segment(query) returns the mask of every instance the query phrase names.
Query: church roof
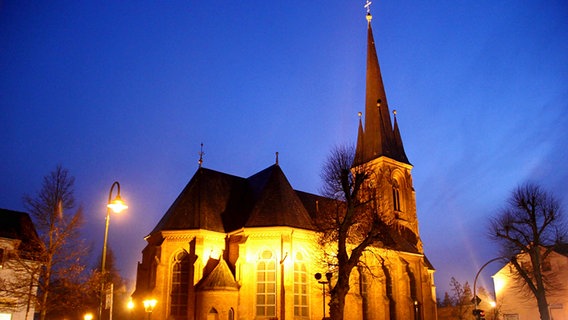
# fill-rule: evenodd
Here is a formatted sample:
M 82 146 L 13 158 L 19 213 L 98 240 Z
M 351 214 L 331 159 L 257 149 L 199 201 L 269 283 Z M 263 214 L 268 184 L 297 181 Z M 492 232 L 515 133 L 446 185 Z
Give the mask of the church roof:
M 355 161 L 354 165 L 358 165 L 383 156 L 405 163 L 410 164 L 405 153 L 397 123 L 395 117 L 395 126 L 393 127 L 377 54 L 371 24 L 371 15 L 368 14 L 367 58 L 366 81 L 365 118 L 364 127 L 360 121 L 358 135 Z
M 164 215 L 151 233 L 162 230 L 173 230 L 202 229 L 220 232 L 225 232 L 226 228 L 238 221 L 238 216 L 232 219 L 228 219 L 226 226 L 221 216 L 226 216 L 228 213 L 237 215 L 245 209 L 248 202 L 245 193 L 246 193 L 247 183 L 245 179 L 224 173 L 200 167 L 190 181 Z
M 286 226 L 307 229 L 313 229 L 309 214 L 288 181 L 280 167 L 275 164 L 248 178 L 239 177 L 213 170 L 200 167 L 190 181 L 150 234 L 163 230 L 196 230 L 201 229 L 219 232 L 228 232 L 245 227 L 278 226 Z
M 251 214 L 245 226 L 248 227 L 273 226 L 287 226 L 308 229 L 314 229 L 310 216 L 278 165 L 274 165 L 248 178 L 255 199 Z

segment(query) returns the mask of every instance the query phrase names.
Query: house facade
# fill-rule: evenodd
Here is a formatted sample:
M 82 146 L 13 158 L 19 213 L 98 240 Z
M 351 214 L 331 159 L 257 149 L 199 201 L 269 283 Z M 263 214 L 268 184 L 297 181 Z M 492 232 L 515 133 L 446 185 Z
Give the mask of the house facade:
M 147 243 L 138 266 L 136 288 L 132 298 L 140 306 L 143 300 L 154 299 L 158 301 L 152 312 L 152 319 L 214 320 L 221 319 L 321 319 L 328 316 L 329 282 L 334 283 L 333 270 L 323 262 L 325 254 L 334 254 L 319 245 L 319 235 L 313 219 L 323 211 L 322 205 L 332 200 L 317 195 L 295 190 L 287 178 L 277 162 L 248 177 L 238 177 L 200 166 L 187 185 L 146 238 Z M 367 18 L 368 42 L 365 118 L 360 120 L 354 167 L 364 165 L 389 174 L 379 191 L 383 199 L 388 199 L 388 219 L 396 219 L 398 228 L 389 230 L 389 241 L 369 248 L 361 259 L 365 267 L 353 271 L 346 306 L 345 319 L 386 320 L 403 319 L 436 320 L 436 303 L 433 268 L 424 253 L 419 231 L 410 163 L 405 153 L 396 117 L 391 118 L 376 52 L 370 13 Z M 318 273 L 325 276 L 316 279 Z
M 497 305 L 503 320 L 517 320 L 540 319 L 539 311 L 536 300 L 533 294 L 529 292 L 527 288 L 522 288 L 522 281 L 516 277 L 515 268 L 510 261 L 493 276 Z M 552 251 L 542 265 L 542 269 L 544 276 L 555 286 L 549 292 L 546 297 L 548 302 L 550 315 L 552 320 L 559 320 L 568 319 L 568 244 L 558 246 L 554 251 Z M 530 264 L 530 259 L 527 254 L 520 254 L 517 258 L 521 265 Z
M 39 239 L 32 221 L 27 213 L 3 209 L 0 210 L 0 320 L 29 320 L 34 319 L 35 306 L 37 290 L 38 272 L 41 264 L 37 259 L 37 246 Z

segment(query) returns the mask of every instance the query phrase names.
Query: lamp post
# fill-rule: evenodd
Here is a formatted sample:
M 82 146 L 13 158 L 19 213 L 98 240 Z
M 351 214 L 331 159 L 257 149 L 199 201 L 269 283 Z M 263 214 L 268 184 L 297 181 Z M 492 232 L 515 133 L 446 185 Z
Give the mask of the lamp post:
M 325 287 L 326 284 L 330 283 L 332 277 L 332 273 L 331 272 L 327 272 L 325 275 L 325 276 L 327 280 L 321 280 L 322 278 L 322 274 L 320 273 L 316 273 L 314 276 L 317 281 L 318 279 L 318 283 L 322 284 L 322 295 L 323 301 L 322 305 L 323 309 L 323 314 L 322 319 L 326 319 L 325 297 L 326 296 Z
M 151 317 L 153 310 L 157 303 L 157 300 L 155 299 L 147 299 L 143 301 L 144 309 L 145 307 L 145 312 L 148 313 L 148 320 L 151 320 Z
M 473 294 L 474 296 L 472 300 L 473 300 L 474 308 L 474 314 L 477 318 L 477 313 L 476 315 L 475 312 L 478 312 L 478 306 L 481 300 L 477 297 L 476 292 L 476 285 L 478 277 L 483 269 L 489 264 L 495 261 L 501 260 L 505 260 L 507 258 L 503 257 L 497 257 L 486 262 L 478 271 L 474 279 L 473 290 Z
M 116 213 L 119 213 L 124 210 L 128 208 L 128 207 L 122 200 L 120 196 L 120 185 L 118 181 L 115 181 L 111 186 L 108 199 L 105 223 L 105 229 L 103 245 L 102 253 L 101 270 L 101 293 L 99 309 L 99 320 L 102 320 L 102 315 L 104 300 L 106 296 L 105 288 L 106 280 L 106 272 L 105 268 L 106 264 L 106 258 L 107 248 L 108 234 L 110 218 L 110 212 L 111 210 Z M 116 185 L 117 189 L 117 194 L 113 201 L 112 196 L 113 190 Z M 112 319 L 112 312 L 109 319 L 110 320 Z

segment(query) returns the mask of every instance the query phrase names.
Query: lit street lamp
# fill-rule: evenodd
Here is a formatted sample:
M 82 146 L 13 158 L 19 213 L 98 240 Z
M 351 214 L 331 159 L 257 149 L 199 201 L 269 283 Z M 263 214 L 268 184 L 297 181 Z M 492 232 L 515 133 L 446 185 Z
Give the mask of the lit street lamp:
M 107 246 L 110 217 L 110 212 L 111 210 L 116 213 L 119 213 L 124 210 L 128 208 L 128 207 L 122 200 L 120 196 L 120 185 L 116 180 L 111 186 L 109 193 L 105 223 L 105 229 L 103 247 L 102 251 L 101 274 L 102 279 L 101 282 L 101 293 L 99 309 L 99 320 L 103 320 L 102 319 L 103 304 L 106 296 L 105 288 L 106 280 L 106 269 L 105 271 L 106 260 Z M 112 199 L 112 193 L 115 186 L 117 187 L 117 194 L 113 201 Z M 112 319 L 112 304 L 111 306 L 111 313 L 109 319 L 110 320 Z
M 326 284 L 330 283 L 332 277 L 332 273 L 331 272 L 327 272 L 325 275 L 325 276 L 327 280 L 319 280 L 322 279 L 322 275 L 320 273 L 316 273 L 314 276 L 317 281 L 318 279 L 318 283 L 322 284 L 323 307 L 323 319 L 326 319 L 325 297 L 326 296 L 325 287 Z
M 133 303 L 132 299 L 131 297 L 127 303 L 127 308 L 129 312 L 129 319 L 132 319 L 132 312 L 134 308 L 134 301 Z
M 473 313 L 475 317 L 476 315 L 476 319 L 480 319 L 482 318 L 483 310 L 478 309 L 478 306 L 481 301 L 478 296 L 477 298 L 476 290 L 476 286 L 478 278 L 478 277 L 483 269 L 489 264 L 495 261 L 502 260 L 506 260 L 506 258 L 504 257 L 497 257 L 486 262 L 479 270 L 476 274 L 474 281 L 473 288 L 473 293 L 474 297 L 472 299 L 472 303 L 474 304 L 474 308 Z
M 148 313 L 148 320 L 151 320 L 151 317 L 153 310 L 157 303 L 157 300 L 155 299 L 148 299 L 143 301 L 144 309 L 145 307 L 145 312 Z

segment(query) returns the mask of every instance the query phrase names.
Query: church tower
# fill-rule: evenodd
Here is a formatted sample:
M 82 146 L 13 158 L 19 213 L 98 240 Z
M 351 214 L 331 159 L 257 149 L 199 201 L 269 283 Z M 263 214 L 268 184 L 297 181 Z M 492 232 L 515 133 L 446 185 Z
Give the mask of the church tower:
M 376 173 L 374 177 L 383 181 L 374 181 L 374 184 L 380 188 L 377 192 L 381 193 L 386 201 L 385 206 L 392 210 L 384 210 L 391 215 L 386 219 L 394 219 L 399 227 L 399 233 L 421 253 L 423 253 L 422 244 L 419 237 L 418 224 L 416 210 L 415 192 L 413 186 L 411 171 L 413 167 L 410 163 L 405 152 L 396 116 L 396 111 L 393 111 L 394 118 L 391 122 L 391 116 L 380 69 L 371 23 L 372 15 L 368 11 L 367 16 L 367 54 L 365 110 L 364 121 L 360 118 L 359 123 L 356 151 L 354 162 L 354 168 L 364 166 Z
M 316 217 L 336 211 L 326 209 L 326 204 L 337 204 L 337 200 L 293 189 L 276 158 L 276 163 L 247 177 L 236 176 L 204 167 L 200 156 L 198 169 L 153 229 L 145 238 L 147 242 L 137 269 L 136 290 L 131 296 L 136 306 L 150 298 L 159 301 L 151 314 L 156 319 L 181 320 L 290 320 L 294 319 L 309 320 L 327 318 L 326 303 L 329 292 L 324 285 L 334 282 L 334 267 L 322 262 L 327 253 L 318 240 L 322 234 L 316 224 Z M 405 153 L 396 117 L 391 118 L 377 56 L 371 25 L 371 15 L 367 12 L 368 47 L 367 58 L 365 118 L 360 120 L 353 170 L 362 168 L 374 174 L 368 185 L 380 196 L 382 208 L 380 212 L 394 227 L 384 229 L 384 240 L 366 249 L 359 266 L 350 279 L 350 289 L 346 299 L 345 320 L 400 320 L 405 319 L 432 320 L 437 318 L 433 267 L 425 256 L 419 236 L 414 192 L 411 173 L 412 167 Z M 138 319 L 146 316 L 142 307 L 134 311 Z M 323 282 L 314 275 L 324 273 L 328 282 Z

